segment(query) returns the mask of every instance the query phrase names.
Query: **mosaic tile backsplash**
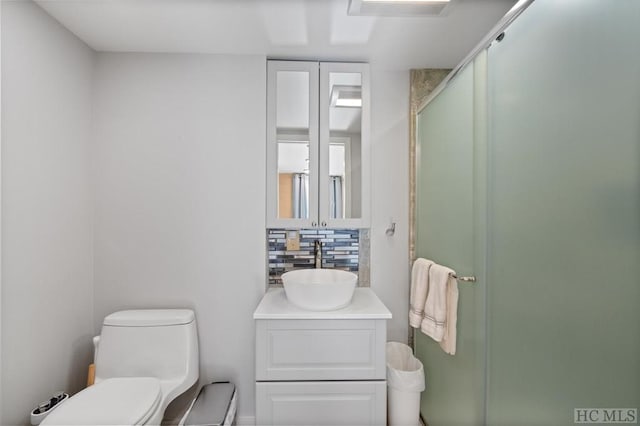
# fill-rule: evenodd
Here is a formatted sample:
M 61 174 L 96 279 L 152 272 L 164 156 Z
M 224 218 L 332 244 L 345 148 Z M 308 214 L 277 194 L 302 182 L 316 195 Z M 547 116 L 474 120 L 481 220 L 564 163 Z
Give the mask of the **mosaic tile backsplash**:
M 314 248 L 315 240 L 319 239 L 322 243 L 322 268 L 342 269 L 354 272 L 359 276 L 358 285 L 362 287 L 369 286 L 369 231 L 360 229 L 298 229 L 300 245 L 299 250 L 287 251 L 286 241 L 287 229 L 267 229 L 268 253 L 268 285 L 278 285 L 282 284 L 280 277 L 283 273 L 292 270 L 313 268 L 315 263 Z

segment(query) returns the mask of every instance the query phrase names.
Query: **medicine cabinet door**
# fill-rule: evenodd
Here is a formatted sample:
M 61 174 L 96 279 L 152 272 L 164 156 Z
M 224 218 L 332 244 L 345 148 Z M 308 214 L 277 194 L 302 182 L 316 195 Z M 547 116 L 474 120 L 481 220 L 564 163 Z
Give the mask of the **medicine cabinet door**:
M 318 226 L 318 142 L 319 103 L 318 99 L 319 71 L 317 62 L 287 61 L 268 61 L 267 108 L 267 227 L 281 227 L 310 228 Z
M 370 181 L 369 114 L 369 64 L 355 63 L 324 63 L 320 63 L 320 126 L 319 215 L 321 227 L 342 228 L 369 227 Z

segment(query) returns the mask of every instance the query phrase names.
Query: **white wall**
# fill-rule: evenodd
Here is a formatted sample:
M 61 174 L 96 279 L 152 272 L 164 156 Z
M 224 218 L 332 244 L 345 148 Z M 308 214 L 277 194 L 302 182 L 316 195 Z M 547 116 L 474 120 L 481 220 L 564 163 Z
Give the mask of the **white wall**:
M 408 318 L 409 270 L 408 261 L 409 166 L 409 71 L 386 71 L 380 69 L 374 62 L 371 66 L 372 108 L 371 116 L 372 162 L 372 223 L 370 239 L 371 243 L 371 287 L 393 314 L 393 319 L 388 322 L 388 340 L 406 343 L 408 338 Z M 384 234 L 392 218 L 396 225 L 395 236 L 390 237 Z
M 0 423 L 4 425 L 29 424 L 29 410 L 58 390 L 76 391 L 82 387 L 91 355 L 93 326 L 92 245 L 92 215 L 89 173 L 89 151 L 91 108 L 91 78 L 94 55 L 90 49 L 31 2 L 3 1 L 2 6 L 2 316 L 2 379 L 3 411 Z
M 95 127 L 96 143 L 94 155 L 95 188 L 95 327 L 99 325 L 106 314 L 119 309 L 153 307 L 189 307 L 195 310 L 199 326 L 201 381 L 231 379 L 239 388 L 239 416 L 252 416 L 254 411 L 254 324 L 252 314 L 265 288 L 265 172 L 266 62 L 263 56 L 237 56 L 100 53 L 98 57 L 95 81 Z

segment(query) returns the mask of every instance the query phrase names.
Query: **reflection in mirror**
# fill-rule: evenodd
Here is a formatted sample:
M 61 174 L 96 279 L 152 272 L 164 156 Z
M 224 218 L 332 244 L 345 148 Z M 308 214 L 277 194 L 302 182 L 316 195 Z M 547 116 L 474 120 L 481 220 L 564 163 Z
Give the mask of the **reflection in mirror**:
M 345 157 L 347 149 L 347 140 L 339 141 L 334 139 L 330 141 L 329 150 L 329 159 L 330 169 L 329 173 L 330 195 L 330 218 L 339 218 L 344 217 L 345 195 L 344 185 L 345 181 Z
M 309 73 L 305 71 L 278 71 L 276 81 L 276 130 L 277 142 L 278 186 L 278 217 L 283 219 L 288 218 L 309 218 L 309 115 L 310 111 L 309 104 Z
M 331 218 L 361 218 L 361 138 L 362 116 L 362 73 L 340 72 L 330 72 L 329 77 L 329 133 L 330 137 L 329 156 L 329 201 Z
M 278 209 L 280 218 L 309 218 L 309 145 L 308 141 L 300 140 L 283 134 L 279 136 L 278 145 L 278 175 L 279 197 Z

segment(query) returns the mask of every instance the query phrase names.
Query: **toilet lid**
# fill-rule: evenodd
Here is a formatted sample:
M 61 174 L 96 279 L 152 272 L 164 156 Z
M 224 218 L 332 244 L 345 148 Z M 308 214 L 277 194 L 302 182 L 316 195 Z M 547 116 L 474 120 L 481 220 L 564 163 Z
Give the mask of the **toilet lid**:
M 161 392 L 159 379 L 144 377 L 142 378 L 112 378 L 104 380 L 79 392 L 46 417 L 42 423 L 44 425 L 135 425 L 144 423 L 154 412 L 161 399 Z

